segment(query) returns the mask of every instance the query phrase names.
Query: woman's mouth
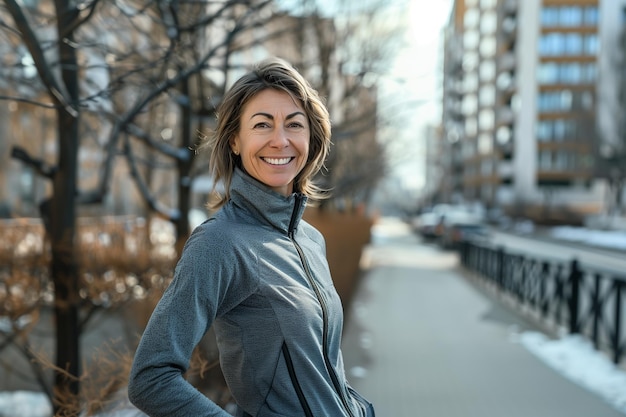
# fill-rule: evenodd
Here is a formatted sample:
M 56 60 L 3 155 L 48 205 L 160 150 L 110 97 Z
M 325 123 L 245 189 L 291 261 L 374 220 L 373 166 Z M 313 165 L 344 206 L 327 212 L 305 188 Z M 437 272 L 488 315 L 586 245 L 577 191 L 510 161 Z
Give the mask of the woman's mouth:
M 275 158 L 263 157 L 262 159 L 269 164 L 274 165 L 285 165 L 289 163 L 294 158 L 292 157 Z

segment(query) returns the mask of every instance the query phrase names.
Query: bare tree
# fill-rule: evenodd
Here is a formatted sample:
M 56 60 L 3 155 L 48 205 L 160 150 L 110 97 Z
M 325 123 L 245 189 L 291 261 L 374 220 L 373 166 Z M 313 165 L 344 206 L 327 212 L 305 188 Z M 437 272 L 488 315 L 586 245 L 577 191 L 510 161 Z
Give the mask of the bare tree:
M 318 179 L 322 186 L 330 190 L 330 198 L 322 203 L 323 207 L 331 206 L 344 207 L 367 202 L 378 181 L 386 174 L 387 166 L 385 146 L 378 136 L 379 129 L 389 123 L 389 118 L 379 107 L 379 83 L 389 70 L 388 64 L 392 59 L 397 47 L 402 28 L 389 18 L 389 3 L 380 1 L 356 2 L 346 0 L 333 3 L 331 11 L 328 4 L 311 0 L 301 0 L 293 13 L 285 17 L 284 27 L 292 26 L 288 36 L 294 50 L 291 54 L 298 57 L 295 64 L 304 70 L 314 85 L 326 99 L 333 122 L 333 147 L 326 163 L 327 169 L 320 174 Z M 273 45 L 283 50 L 290 44 L 284 37 Z M 268 42 L 270 50 L 273 44 Z
M 605 91 L 601 93 L 599 105 L 603 110 L 598 112 L 599 120 L 594 127 L 589 126 L 587 130 L 597 135 L 596 146 L 594 150 L 594 170 L 597 177 L 605 179 L 608 185 L 607 208 L 607 213 L 610 217 L 621 214 L 624 204 L 624 189 L 626 185 L 626 76 L 623 70 L 626 59 L 626 30 L 622 30 L 621 34 L 614 39 L 614 46 L 605 50 L 613 52 L 604 58 L 609 62 L 608 69 L 610 73 L 611 80 L 603 80 Z
M 99 2 L 79 3 L 67 0 L 23 4 L 10 0 L 5 2 L 5 10 L 14 24 L 2 20 L 3 34 L 14 44 L 15 79 L 23 78 L 13 94 L 1 98 L 38 106 L 54 114 L 56 129 L 56 161 L 52 163 L 30 154 L 25 146 L 15 145 L 11 153 L 52 183 L 51 195 L 39 205 L 51 249 L 50 274 L 54 290 L 54 310 L 56 327 L 55 372 L 53 391 L 55 414 L 68 415 L 76 411 L 76 405 L 64 403 L 65 398 L 78 398 L 80 375 L 80 352 L 81 306 L 84 300 L 76 221 L 78 204 L 99 204 L 107 195 L 117 155 L 124 155 L 137 186 L 149 208 L 177 224 L 179 242 L 188 232 L 189 185 L 193 159 L 192 140 L 196 137 L 194 115 L 209 111 L 213 103 L 202 102 L 204 96 L 218 96 L 221 87 L 209 92 L 205 87 L 206 81 L 200 75 L 212 67 L 220 69 L 229 65 L 227 57 L 232 39 L 253 22 L 255 14 L 268 5 L 269 1 L 183 2 Z M 143 153 L 147 148 L 172 160 L 178 174 L 178 207 L 161 203 L 153 193 L 144 175 L 154 168 L 154 157 L 148 164 Z M 84 172 L 79 171 L 78 150 L 89 140 L 101 148 L 103 157 L 101 174 L 91 190 L 80 190 Z M 181 109 L 182 130 L 179 144 L 168 143 L 162 123 L 150 124 L 150 117 L 166 116 L 173 107 Z M 26 79 L 23 74 L 31 68 L 36 70 L 37 78 Z M 221 37 L 216 41 L 208 33 L 213 26 Z M 109 133 L 103 140 L 103 127 L 107 122 Z M 98 133 L 90 138 L 89 131 L 92 126 Z M 133 141 L 144 145 L 139 152 Z M 26 68 L 18 63 L 31 62 Z M 197 96 L 189 93 L 197 89 Z
M 230 58 L 238 50 L 233 45 L 235 40 L 263 22 L 262 13 L 272 2 L 262 1 L 231 1 L 215 4 L 199 2 L 177 3 L 176 7 L 161 8 L 149 29 L 139 34 L 146 40 L 152 39 L 155 32 L 163 34 L 159 39 L 168 39 L 167 47 L 159 50 L 152 56 L 142 62 L 142 67 L 149 68 L 149 86 L 140 80 L 146 75 L 143 70 L 131 74 L 123 69 L 118 79 L 140 86 L 139 93 L 130 100 L 120 100 L 113 117 L 114 121 L 107 145 L 111 149 L 115 143 L 121 142 L 122 152 L 126 158 L 133 179 L 150 212 L 171 221 L 175 226 L 179 253 L 189 233 L 190 188 L 195 176 L 208 168 L 207 164 L 195 164 L 194 148 L 200 132 L 205 132 L 213 120 L 215 106 L 219 101 L 226 87 L 226 75 L 231 68 Z M 151 183 L 160 174 L 176 178 L 174 198 L 159 195 L 159 183 Z M 92 199 L 97 200 L 107 193 L 111 166 L 108 166 Z M 210 72 L 220 75 L 217 81 L 206 76 Z M 172 188 L 161 183 L 163 189 L 168 190 Z M 119 90 L 123 94 L 128 94 L 128 90 Z
M 14 21 L 16 30 L 32 58 L 39 77 L 46 89 L 48 102 L 55 112 L 57 128 L 58 160 L 53 167 L 43 169 L 42 164 L 37 164 L 40 173 L 51 180 L 53 189 L 50 199 L 42 204 L 42 215 L 51 246 L 51 262 L 50 269 L 55 291 L 54 309 L 56 318 L 56 359 L 55 388 L 60 395 L 78 393 L 79 357 L 79 319 L 78 268 L 76 262 L 76 247 L 74 243 L 76 226 L 76 181 L 78 169 L 79 129 L 80 117 L 77 55 L 74 46 L 76 30 L 83 24 L 89 21 L 90 13 L 83 15 L 69 0 L 55 0 L 52 11 L 57 17 L 55 25 L 54 55 L 48 54 L 25 12 L 24 8 L 15 1 L 7 0 L 5 4 Z M 26 155 L 18 153 L 14 154 L 29 162 Z M 33 15 L 32 21 L 42 17 Z

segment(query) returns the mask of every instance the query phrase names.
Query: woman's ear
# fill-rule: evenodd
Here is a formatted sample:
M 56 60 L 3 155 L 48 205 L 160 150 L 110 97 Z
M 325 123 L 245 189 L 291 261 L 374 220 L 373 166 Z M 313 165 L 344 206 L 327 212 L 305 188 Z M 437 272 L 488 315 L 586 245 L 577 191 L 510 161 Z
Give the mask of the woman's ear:
M 238 155 L 239 155 L 239 150 L 235 139 L 231 139 L 229 142 L 229 145 L 233 154 Z

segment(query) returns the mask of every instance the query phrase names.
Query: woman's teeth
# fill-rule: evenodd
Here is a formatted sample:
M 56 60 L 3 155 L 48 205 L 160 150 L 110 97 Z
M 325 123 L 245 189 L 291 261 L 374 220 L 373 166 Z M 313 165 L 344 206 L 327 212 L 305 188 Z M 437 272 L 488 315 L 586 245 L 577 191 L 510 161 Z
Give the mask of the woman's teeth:
M 284 165 L 290 162 L 292 158 L 288 157 L 286 158 L 263 158 L 265 162 L 266 162 L 273 165 Z

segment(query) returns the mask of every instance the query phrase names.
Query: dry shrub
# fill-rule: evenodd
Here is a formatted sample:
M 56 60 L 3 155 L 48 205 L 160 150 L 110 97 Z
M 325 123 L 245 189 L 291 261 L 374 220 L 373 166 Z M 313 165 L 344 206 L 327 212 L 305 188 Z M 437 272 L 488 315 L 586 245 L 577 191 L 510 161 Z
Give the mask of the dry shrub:
M 80 249 L 80 262 L 84 284 L 81 296 L 94 304 L 106 307 L 114 306 L 134 300 L 148 298 L 153 291 L 159 295 L 168 284 L 171 278 L 176 260 L 173 251 L 164 251 L 161 245 L 154 244 L 151 240 L 150 225 L 141 219 L 124 218 L 114 221 L 108 218 L 83 224 L 80 229 L 81 244 Z
M 4 346 L 10 343 L 15 344 L 32 365 L 34 378 L 40 383 L 42 390 L 63 403 L 66 417 L 89 414 L 120 404 L 120 390 L 126 386 L 132 353 L 106 344 L 97 349 L 90 358 L 83 358 L 83 373 L 78 379 L 81 385 L 80 399 L 68 393 L 51 393 L 48 380 L 49 370 L 57 370 L 68 378 L 73 378 L 63 370 L 54 368 L 49 353 L 35 351 L 41 347 L 31 345 L 29 334 L 37 324 L 42 307 L 53 305 L 53 286 L 49 271 L 49 250 L 40 221 L 10 221 L 0 222 L 0 315 L 4 337 Z M 124 308 L 137 300 L 149 300 L 158 299 L 171 279 L 175 261 L 172 250 L 167 251 L 167 241 L 154 244 L 150 241 L 151 235 L 145 222 L 125 218 L 120 221 L 110 219 L 80 220 L 77 234 L 78 248 L 76 262 L 79 267 L 81 287 L 79 293 L 82 312 L 81 317 L 87 319 L 96 311 L 111 311 Z
M 360 260 L 363 247 L 370 242 L 371 228 L 374 220 L 361 211 L 357 210 L 346 212 L 320 210 L 316 208 L 307 208 L 304 218 L 321 232 L 324 236 L 326 241 L 328 262 L 335 286 L 344 306 L 344 310 L 347 310 L 360 275 Z
M 60 410 L 54 417 L 83 417 L 95 415 L 101 412 L 110 412 L 129 408 L 128 398 L 125 394 L 125 389 L 132 360 L 132 354 L 121 346 L 119 342 L 111 341 L 104 344 L 93 352 L 90 359 L 84 363 L 82 374 L 78 377 L 73 376 L 64 370 L 56 367 L 44 352 L 31 352 L 34 359 L 45 369 L 57 371 L 66 378 L 80 381 L 81 393 L 78 397 L 70 392 L 60 392 L 56 391 L 51 396 Z

